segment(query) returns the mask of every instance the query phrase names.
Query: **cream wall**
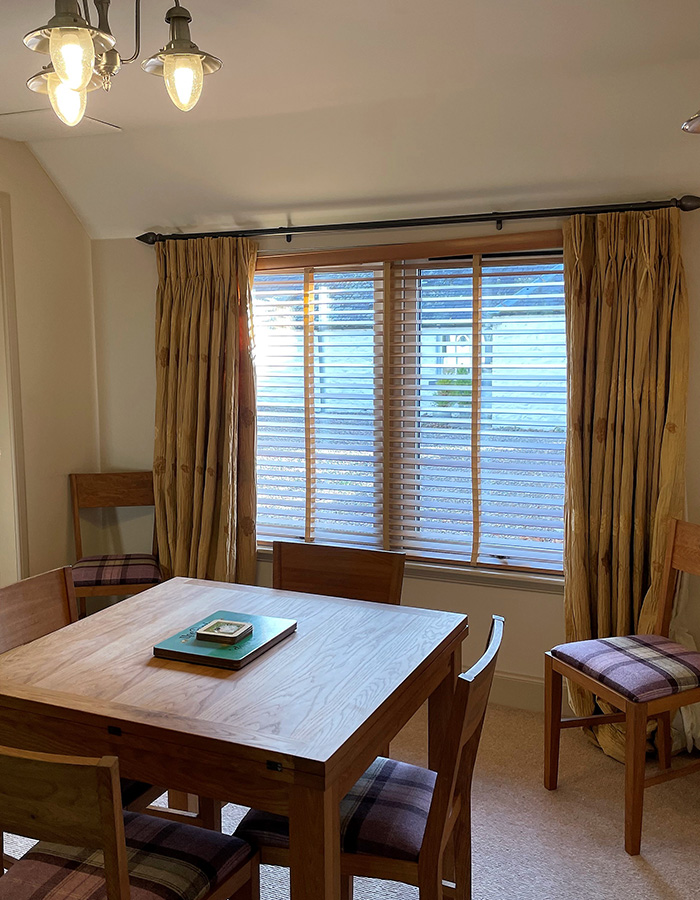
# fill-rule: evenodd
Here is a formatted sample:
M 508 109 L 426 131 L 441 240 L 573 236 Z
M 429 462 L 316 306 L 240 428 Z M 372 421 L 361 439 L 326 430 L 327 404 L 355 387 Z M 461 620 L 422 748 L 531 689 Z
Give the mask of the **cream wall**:
M 17 329 L 9 338 L 18 354 L 26 489 L 26 513 L 29 575 L 68 563 L 74 559 L 67 476 L 71 471 L 94 470 L 99 460 L 98 445 L 90 240 L 78 219 L 28 149 L 22 144 L 0 140 L 0 192 L 9 195 Z

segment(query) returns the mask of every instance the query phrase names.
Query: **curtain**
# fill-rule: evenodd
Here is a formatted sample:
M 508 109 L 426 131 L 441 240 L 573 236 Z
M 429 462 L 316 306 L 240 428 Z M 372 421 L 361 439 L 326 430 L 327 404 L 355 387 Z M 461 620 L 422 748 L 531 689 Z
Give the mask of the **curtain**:
M 573 217 L 564 226 L 564 255 L 567 321 L 568 395 L 564 561 L 566 641 L 635 633 L 650 633 L 654 629 L 668 518 L 682 516 L 684 507 L 686 414 L 688 371 L 688 301 L 680 249 L 680 214 L 676 209 Z M 624 760 L 624 734 L 618 725 L 598 726 L 596 739 L 608 754 Z M 595 709 L 594 696 L 569 683 L 569 702 L 577 715 L 591 715 Z
M 183 576 L 253 583 L 256 575 L 255 392 L 252 339 L 251 290 L 258 248 L 248 240 L 225 237 L 167 241 L 157 245 L 158 283 L 156 325 L 156 348 L 157 388 L 154 463 L 154 481 L 159 558 L 166 576 Z

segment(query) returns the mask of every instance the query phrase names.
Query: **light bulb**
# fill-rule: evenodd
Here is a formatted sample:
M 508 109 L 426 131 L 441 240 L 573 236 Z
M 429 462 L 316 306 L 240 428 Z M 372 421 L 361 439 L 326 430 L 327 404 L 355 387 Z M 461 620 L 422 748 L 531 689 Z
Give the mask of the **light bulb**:
M 164 79 L 169 96 L 175 105 L 183 111 L 189 111 L 195 106 L 201 95 L 203 83 L 203 69 L 201 57 L 195 54 L 178 54 L 173 53 L 165 55 L 163 69 Z
M 57 27 L 51 29 L 49 47 L 52 64 L 59 79 L 69 88 L 75 91 L 85 90 L 92 78 L 95 55 L 93 42 L 90 32 L 87 28 L 63 28 Z
M 63 83 L 57 75 L 53 73 L 48 75 L 47 82 L 49 99 L 56 114 L 65 124 L 72 127 L 77 125 L 82 119 L 86 111 L 87 95 L 87 90 L 77 91 L 73 90 Z

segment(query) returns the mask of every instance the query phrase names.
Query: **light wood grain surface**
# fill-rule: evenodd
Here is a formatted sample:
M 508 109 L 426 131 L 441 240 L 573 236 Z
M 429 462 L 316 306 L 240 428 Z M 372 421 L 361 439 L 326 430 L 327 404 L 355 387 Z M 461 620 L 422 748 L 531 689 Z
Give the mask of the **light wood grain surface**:
M 292 847 L 301 849 L 303 822 L 289 806 L 321 809 L 332 821 L 318 827 L 331 846 L 335 804 L 384 745 L 431 695 L 431 743 L 436 747 L 442 734 L 468 622 L 465 615 L 244 586 L 177 578 L 27 645 L 0 655 L 0 743 L 34 750 L 118 756 L 123 775 L 207 796 L 215 796 L 291 815 Z M 218 609 L 297 619 L 298 631 L 239 672 L 154 659 L 151 647 Z M 293 900 L 335 897 L 339 864 L 333 846 L 321 847 L 319 861 L 307 848 L 292 877 Z

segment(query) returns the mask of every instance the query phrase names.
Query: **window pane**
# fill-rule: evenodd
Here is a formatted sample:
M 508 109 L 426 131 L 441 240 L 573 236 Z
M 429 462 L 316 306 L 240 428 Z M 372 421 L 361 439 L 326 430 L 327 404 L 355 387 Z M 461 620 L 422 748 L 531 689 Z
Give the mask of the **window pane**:
M 306 465 L 305 460 L 303 336 L 303 272 L 287 275 L 256 275 L 254 297 L 254 334 L 256 353 L 257 387 L 257 446 L 258 534 L 261 539 L 304 537 L 306 494 Z
M 377 387 L 380 377 L 381 347 L 376 326 L 381 294 L 381 283 L 373 270 L 342 270 L 337 271 L 315 270 L 313 278 L 313 458 L 314 462 L 313 505 L 313 538 L 327 543 L 381 546 L 382 532 L 380 503 L 382 451 L 381 420 L 381 395 Z
M 473 288 L 471 266 L 442 264 L 424 266 L 405 265 L 395 281 L 393 311 L 394 355 L 400 359 L 392 372 L 391 394 L 392 434 L 391 471 L 391 548 L 429 556 L 455 557 L 465 561 L 471 557 L 473 519 L 471 457 Z
M 479 460 L 481 517 L 479 562 L 556 569 L 562 568 L 563 532 L 564 462 L 566 422 L 566 366 L 563 264 L 523 260 L 511 263 L 484 261 L 482 272 L 482 306 L 480 434 Z
M 328 543 L 382 546 L 381 491 L 382 487 L 381 376 L 381 317 L 382 307 L 381 270 L 372 267 L 359 270 L 337 269 L 304 273 L 256 276 L 254 292 L 254 324 L 258 381 L 258 532 L 262 539 L 307 537 Z

